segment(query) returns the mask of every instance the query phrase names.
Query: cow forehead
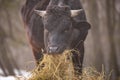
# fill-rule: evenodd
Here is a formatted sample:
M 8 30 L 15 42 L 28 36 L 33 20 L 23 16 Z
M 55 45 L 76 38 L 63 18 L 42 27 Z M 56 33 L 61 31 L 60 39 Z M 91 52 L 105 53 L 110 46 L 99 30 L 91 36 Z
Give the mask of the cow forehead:
M 63 16 L 62 15 L 70 16 L 71 15 L 70 8 L 69 6 L 64 6 L 52 5 L 53 6 L 48 6 L 46 10 L 47 14 L 50 15 L 50 14 L 52 15 L 61 16 L 59 15 Z
M 47 8 L 45 16 L 43 18 L 44 27 L 49 30 L 51 31 L 52 30 L 57 28 L 62 29 L 63 28 L 64 30 L 64 27 L 69 25 L 71 22 L 71 15 L 70 8 L 65 6 L 63 7 L 58 6 L 54 5 L 55 6 L 50 6 Z
M 59 27 L 59 28 L 63 28 L 70 25 L 70 23 L 72 23 L 70 18 L 68 17 L 63 16 L 58 18 L 56 18 L 55 16 L 50 18 L 45 19 L 43 23 L 44 23 L 44 28 L 49 29 L 47 30 L 52 30 Z
M 64 27 L 69 27 L 70 24 L 71 26 L 72 21 L 70 17 L 66 16 L 57 17 L 55 16 L 49 15 L 51 16 L 48 16 L 44 18 L 44 23 L 43 21 L 44 25 L 44 29 L 45 27 L 46 29 L 51 31 L 52 30 L 57 28 L 62 29 L 64 29 Z

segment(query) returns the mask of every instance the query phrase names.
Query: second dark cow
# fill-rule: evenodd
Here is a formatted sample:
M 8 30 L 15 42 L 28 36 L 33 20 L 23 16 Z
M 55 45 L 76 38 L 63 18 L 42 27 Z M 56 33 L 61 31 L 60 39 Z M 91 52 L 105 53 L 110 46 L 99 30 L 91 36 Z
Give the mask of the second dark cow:
M 77 73 L 78 72 L 80 75 L 82 72 L 82 65 L 84 54 L 84 42 L 90 28 L 90 24 L 86 21 L 86 17 L 84 11 L 80 5 L 80 4 L 79 0 L 75 0 L 73 3 L 77 2 L 76 4 L 72 4 L 72 1 L 74 0 L 50 0 L 49 4 L 47 4 L 46 9 L 41 11 L 39 8 L 33 8 L 33 14 L 32 12 L 31 16 L 28 16 L 30 20 L 26 21 L 27 25 L 26 29 L 28 30 L 28 36 L 30 40 L 30 42 L 33 48 L 33 50 L 36 60 L 39 60 L 43 54 L 41 49 L 43 49 L 45 53 L 51 54 L 58 54 L 62 53 L 66 50 L 74 49 L 79 51 L 81 53 L 77 54 L 76 55 L 74 51 L 73 57 L 74 67 Z M 75 6 L 73 5 L 79 5 L 77 6 L 73 7 Z M 35 31 L 32 31 L 36 29 L 36 33 Z M 35 20 L 35 16 L 37 16 L 36 18 Z M 24 19 L 24 14 L 23 17 Z M 78 10 L 75 10 L 76 9 Z

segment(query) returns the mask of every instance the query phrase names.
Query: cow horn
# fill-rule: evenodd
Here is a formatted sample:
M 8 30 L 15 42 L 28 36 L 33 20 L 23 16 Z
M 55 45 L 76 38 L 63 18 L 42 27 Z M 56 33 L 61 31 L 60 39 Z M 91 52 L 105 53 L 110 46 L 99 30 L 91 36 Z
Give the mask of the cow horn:
M 34 10 L 37 14 L 43 17 L 46 13 L 46 11 Z
M 77 16 L 79 13 L 83 11 L 83 9 L 78 9 L 80 10 L 71 10 L 71 17 Z

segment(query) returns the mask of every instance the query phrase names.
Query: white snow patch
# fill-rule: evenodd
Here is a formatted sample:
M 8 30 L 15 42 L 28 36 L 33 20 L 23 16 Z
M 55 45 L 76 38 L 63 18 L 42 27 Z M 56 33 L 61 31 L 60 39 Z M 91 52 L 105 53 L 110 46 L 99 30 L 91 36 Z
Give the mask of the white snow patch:
M 1 68 L 0 69 L 0 75 L 3 75 L 4 74 Z
M 30 76 L 30 72 L 28 72 L 24 70 L 20 70 L 20 73 L 22 74 L 19 74 L 18 70 L 15 69 L 14 71 L 15 71 L 16 76 L 6 76 L 8 77 L 0 75 L 0 80 L 25 80 Z M 0 68 L 0 74 L 3 74 L 3 72 Z
M 0 75 L 0 80 L 16 80 L 16 78 L 12 76 L 5 77 L 1 76 Z
M 14 71 L 16 75 L 16 76 L 20 76 L 28 77 L 30 74 L 30 72 L 24 70 L 20 70 L 21 75 L 19 74 L 18 70 L 14 70 Z

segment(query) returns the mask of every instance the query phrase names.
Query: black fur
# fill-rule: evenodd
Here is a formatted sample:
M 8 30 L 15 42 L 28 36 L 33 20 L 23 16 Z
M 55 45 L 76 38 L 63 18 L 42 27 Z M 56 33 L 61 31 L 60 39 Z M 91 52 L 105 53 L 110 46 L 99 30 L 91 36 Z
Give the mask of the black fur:
M 82 7 L 79 1 L 80 0 L 63 0 L 64 6 L 59 6 L 55 3 L 54 3 L 55 5 L 48 4 L 50 3 L 50 0 L 32 0 L 27 0 L 21 11 L 24 23 L 26 24 L 26 26 L 25 28 L 28 35 L 29 40 L 31 45 L 33 49 L 33 51 L 36 61 L 38 61 L 42 58 L 43 54 L 42 53 L 42 49 L 44 49 L 44 51 L 49 52 L 49 48 L 48 50 L 49 44 L 51 47 L 54 43 L 54 45 L 59 45 L 60 49 L 57 52 L 57 53 L 62 52 L 69 47 L 69 49 L 73 49 L 73 48 L 79 51 L 81 53 L 77 54 L 75 53 L 77 52 L 72 52 L 76 54 L 73 55 L 73 59 L 75 70 L 79 72 L 80 75 L 82 72 L 82 65 L 84 54 L 84 41 L 87 35 L 88 31 L 89 27 L 90 29 L 90 24 L 86 21 L 86 17 L 84 11 L 82 11 L 79 15 L 74 17 L 74 18 L 71 17 L 71 13 L 70 10 L 81 9 L 82 9 Z M 35 9 L 40 10 L 46 10 L 47 13 L 46 14 L 44 17 L 42 17 L 38 15 L 34 12 Z M 51 0 L 51 1 L 55 1 L 53 0 Z

